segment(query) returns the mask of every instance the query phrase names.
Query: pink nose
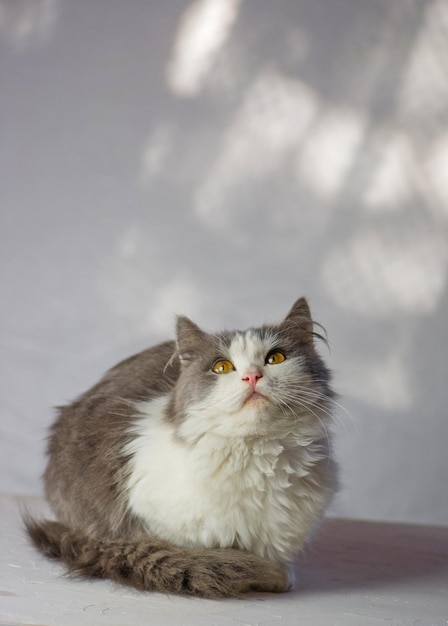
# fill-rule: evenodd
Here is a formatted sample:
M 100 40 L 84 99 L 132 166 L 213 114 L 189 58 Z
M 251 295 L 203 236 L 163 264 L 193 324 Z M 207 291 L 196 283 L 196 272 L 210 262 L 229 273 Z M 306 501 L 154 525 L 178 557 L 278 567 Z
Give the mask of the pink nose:
M 256 385 L 258 380 L 262 377 L 262 374 L 258 371 L 250 371 L 245 373 L 245 374 L 242 378 L 243 381 L 247 381 L 254 389 Z

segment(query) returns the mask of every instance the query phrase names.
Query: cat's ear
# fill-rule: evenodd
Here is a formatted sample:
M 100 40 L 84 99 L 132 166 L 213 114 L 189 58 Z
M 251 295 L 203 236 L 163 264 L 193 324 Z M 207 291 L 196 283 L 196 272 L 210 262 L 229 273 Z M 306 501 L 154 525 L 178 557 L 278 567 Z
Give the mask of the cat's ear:
M 176 324 L 177 342 L 177 350 L 181 362 L 187 362 L 192 359 L 195 354 L 199 351 L 207 334 L 199 328 L 196 324 L 187 317 L 178 315 Z
M 307 301 L 304 297 L 300 297 L 294 304 L 285 318 L 283 324 L 284 325 L 300 332 L 302 340 L 312 342 L 313 340 L 313 323 L 309 306 Z

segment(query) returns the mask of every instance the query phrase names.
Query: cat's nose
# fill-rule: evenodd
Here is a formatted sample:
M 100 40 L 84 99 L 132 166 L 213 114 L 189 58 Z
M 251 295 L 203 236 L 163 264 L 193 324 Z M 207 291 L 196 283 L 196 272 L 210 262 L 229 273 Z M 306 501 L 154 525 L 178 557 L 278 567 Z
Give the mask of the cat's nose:
M 250 371 L 246 372 L 242 378 L 243 381 L 247 381 L 254 389 L 258 381 L 262 376 L 261 372 L 257 370 L 253 370 L 255 371 Z

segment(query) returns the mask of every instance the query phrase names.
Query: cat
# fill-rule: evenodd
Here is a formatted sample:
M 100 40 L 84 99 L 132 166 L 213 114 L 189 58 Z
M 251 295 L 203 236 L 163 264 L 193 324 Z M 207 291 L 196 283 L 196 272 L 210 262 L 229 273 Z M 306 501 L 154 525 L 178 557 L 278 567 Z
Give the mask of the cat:
M 106 578 L 141 589 L 214 598 L 238 596 L 251 591 L 283 592 L 290 588 L 293 561 L 320 521 L 336 487 L 335 464 L 331 457 L 328 427 L 333 397 L 329 371 L 315 349 L 316 334 L 307 300 L 299 298 L 281 323 L 210 335 L 185 316 L 177 317 L 177 337 L 126 359 L 108 371 L 98 383 L 72 403 L 60 409 L 48 441 L 48 463 L 44 477 L 46 497 L 59 521 L 25 518 L 26 529 L 34 545 L 47 556 L 63 561 L 71 573 L 82 576 Z

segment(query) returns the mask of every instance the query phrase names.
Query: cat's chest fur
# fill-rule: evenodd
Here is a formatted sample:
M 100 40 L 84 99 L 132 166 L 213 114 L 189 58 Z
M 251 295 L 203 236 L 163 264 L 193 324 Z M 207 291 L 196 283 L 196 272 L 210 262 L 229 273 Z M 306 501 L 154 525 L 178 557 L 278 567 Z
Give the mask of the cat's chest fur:
M 278 562 L 288 562 L 309 532 L 309 511 L 323 507 L 327 496 L 324 489 L 313 489 L 313 473 L 316 467 L 325 457 L 319 444 L 304 440 L 290 433 L 281 438 L 265 437 L 224 437 L 214 434 L 205 435 L 192 447 L 176 438 L 174 428 L 163 419 L 167 398 L 157 398 L 140 407 L 141 414 L 132 442 L 127 445 L 125 452 L 129 457 L 127 490 L 128 506 L 144 523 L 150 533 L 186 547 L 238 547 Z

